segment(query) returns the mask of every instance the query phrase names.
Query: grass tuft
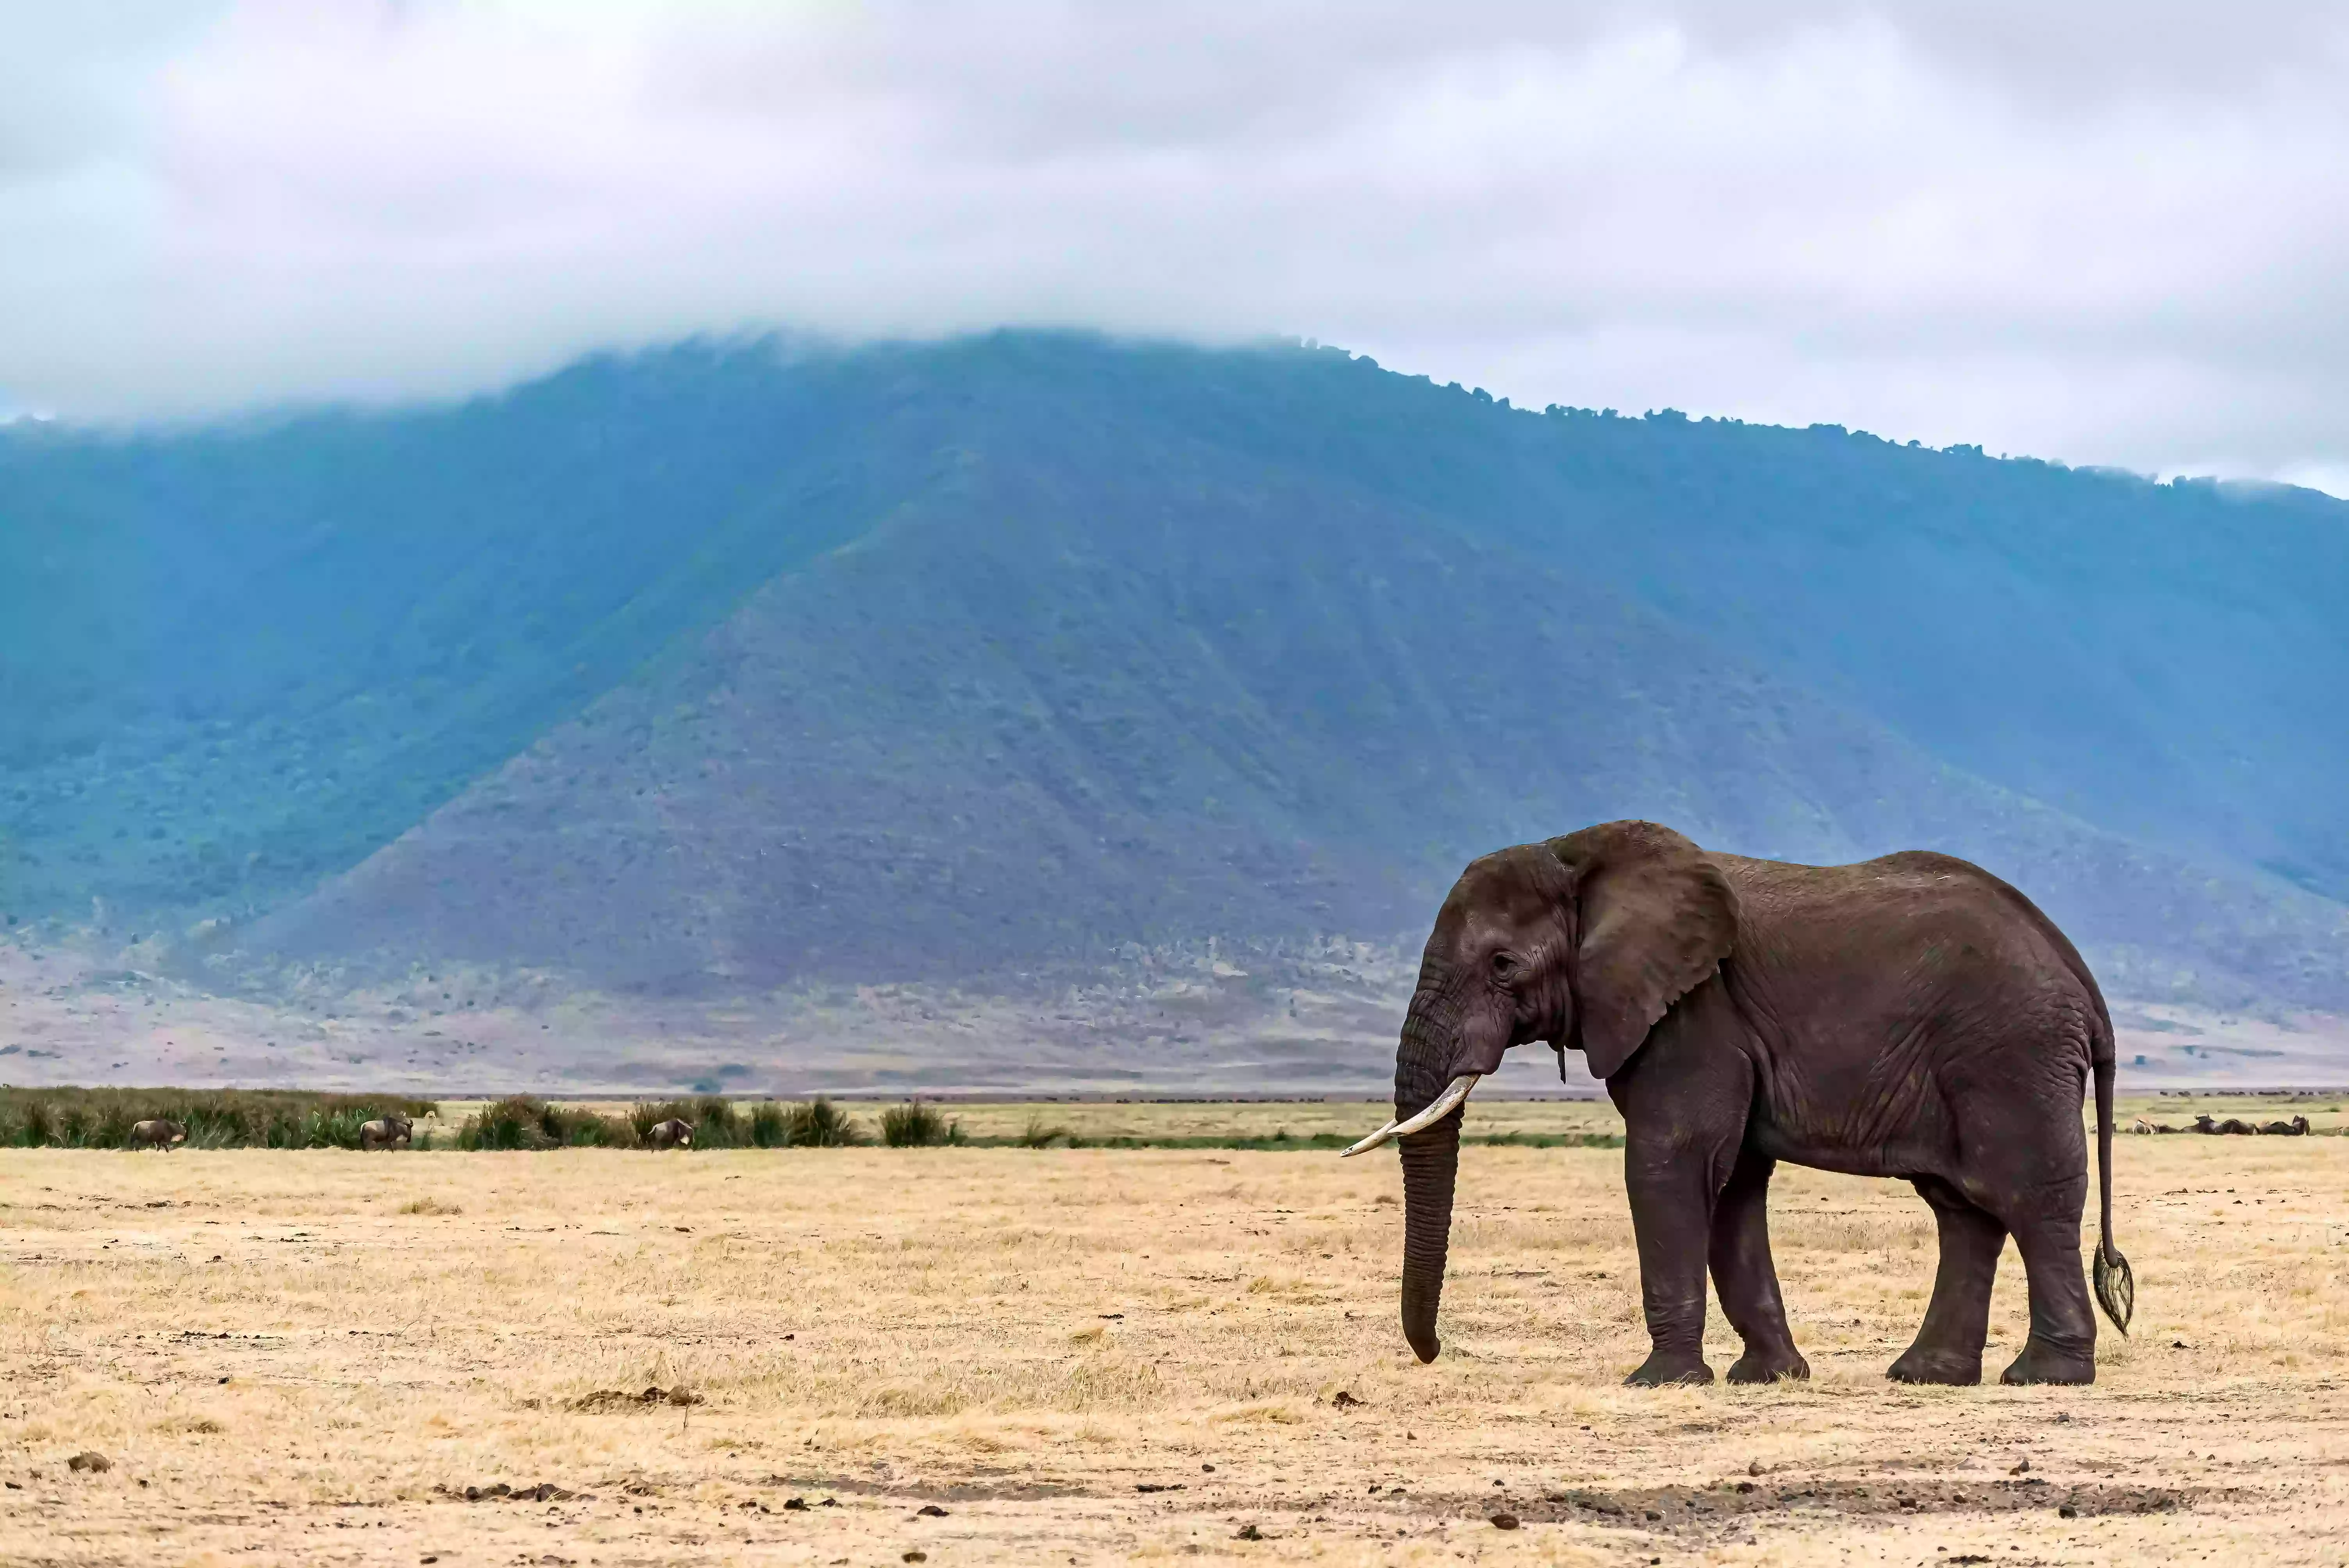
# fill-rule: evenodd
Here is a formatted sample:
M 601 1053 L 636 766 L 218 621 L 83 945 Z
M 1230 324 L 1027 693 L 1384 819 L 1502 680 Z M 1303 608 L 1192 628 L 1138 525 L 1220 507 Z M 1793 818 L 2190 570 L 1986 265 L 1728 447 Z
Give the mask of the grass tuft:
M 916 1100 L 885 1109 L 880 1119 L 883 1141 L 891 1148 L 925 1147 L 963 1142 L 959 1122 L 949 1122 L 932 1109 Z
M 787 1147 L 790 1141 L 790 1123 L 785 1109 L 771 1099 L 752 1107 L 747 1119 L 749 1140 L 751 1146 L 763 1149 Z
M 806 1104 L 791 1106 L 786 1113 L 791 1147 L 847 1147 L 863 1142 L 863 1136 L 853 1118 L 825 1099 L 819 1098 Z
M 1031 1114 L 1023 1131 L 1017 1140 L 1020 1147 L 1033 1149 L 1049 1148 L 1055 1140 L 1069 1140 L 1071 1136 L 1070 1129 L 1062 1124 L 1046 1124 L 1040 1114 Z
M 568 1107 L 527 1096 L 512 1096 L 492 1104 L 465 1120 L 455 1136 L 454 1147 L 465 1150 L 525 1150 L 571 1147 L 633 1148 L 641 1140 L 632 1118 L 605 1117 L 580 1108 Z

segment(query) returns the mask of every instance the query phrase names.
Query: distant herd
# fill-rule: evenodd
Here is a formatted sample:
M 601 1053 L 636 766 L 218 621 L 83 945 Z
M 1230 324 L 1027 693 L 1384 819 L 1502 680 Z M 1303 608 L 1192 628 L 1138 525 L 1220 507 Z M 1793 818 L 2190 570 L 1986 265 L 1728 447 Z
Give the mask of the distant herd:
M 2276 1120 L 2260 1124 L 2231 1118 L 2216 1120 L 2207 1113 L 2197 1117 L 2192 1124 L 2181 1128 L 2155 1122 L 2144 1118 L 2137 1118 L 2130 1130 L 2138 1134 L 2196 1133 L 2216 1135 L 2254 1135 L 2304 1136 L 2311 1132 L 2311 1125 L 2304 1115 L 2296 1115 L 2289 1121 Z
M 359 1149 L 366 1151 L 409 1148 L 413 1132 L 412 1118 L 392 1115 L 367 1121 L 358 1130 Z M 185 1124 L 167 1119 L 146 1119 L 132 1125 L 128 1147 L 168 1150 L 186 1140 L 188 1133 Z M 647 1145 L 654 1150 L 692 1147 L 694 1128 L 684 1119 L 671 1119 L 655 1124 L 646 1134 Z
M 2307 1136 L 2312 1130 L 2305 1115 L 2257 1124 L 2233 1118 L 2217 1119 L 2203 1113 L 2189 1125 L 2178 1127 L 2137 1118 L 2129 1130 L 2137 1134 L 2173 1134 Z M 367 1121 L 358 1130 L 361 1150 L 404 1149 L 411 1146 L 412 1118 L 394 1115 Z M 185 1124 L 166 1119 L 149 1119 L 133 1124 L 129 1147 L 167 1150 L 187 1140 Z M 654 1150 L 692 1147 L 694 1128 L 684 1119 L 671 1119 L 655 1124 L 645 1133 L 646 1145 Z

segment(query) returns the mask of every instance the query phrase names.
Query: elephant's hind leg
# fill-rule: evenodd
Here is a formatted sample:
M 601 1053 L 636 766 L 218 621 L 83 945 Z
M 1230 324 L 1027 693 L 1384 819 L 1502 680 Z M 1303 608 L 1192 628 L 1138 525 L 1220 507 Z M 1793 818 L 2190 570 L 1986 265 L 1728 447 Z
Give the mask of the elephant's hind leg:
M 1940 1259 L 1933 1293 L 1922 1325 L 1913 1345 L 1889 1367 L 1887 1377 L 1900 1382 L 1971 1386 L 1979 1383 L 1992 1290 L 2006 1234 L 2005 1226 L 1939 1177 L 1917 1178 L 1915 1188 L 1932 1208 L 1938 1221 Z
M 1808 1379 L 1811 1369 L 1792 1341 L 1771 1253 L 1765 1201 L 1775 1161 L 1749 1149 L 1741 1151 L 1729 1181 L 1717 1200 L 1711 1233 L 1709 1261 L 1715 1289 L 1725 1316 L 1744 1342 L 1744 1352 L 1726 1375 L 1732 1384 L 1768 1383 L 1782 1377 Z
M 2013 1225 L 2015 1237 L 2027 1274 L 2030 1300 L 2030 1334 L 2023 1350 L 2001 1376 L 2004 1384 L 2091 1384 L 2095 1381 L 2096 1329 L 2082 1265 L 2079 1215 L 2085 1178 L 2082 1178 L 2071 1198 L 2052 1204 L 2054 1212 L 2036 1214 Z

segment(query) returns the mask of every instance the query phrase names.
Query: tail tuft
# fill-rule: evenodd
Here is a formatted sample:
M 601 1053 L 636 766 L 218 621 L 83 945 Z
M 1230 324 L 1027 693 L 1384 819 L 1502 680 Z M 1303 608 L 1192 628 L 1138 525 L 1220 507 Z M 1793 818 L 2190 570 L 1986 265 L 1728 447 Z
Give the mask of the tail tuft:
M 2094 1291 L 2101 1307 L 2118 1330 L 2127 1335 L 2134 1306 L 2134 1272 L 2113 1241 L 2113 1130 L 2116 1063 L 2108 1018 L 2105 1016 L 2098 995 L 2099 1034 L 2093 1043 L 2092 1067 L 2094 1075 L 2099 1185 L 2099 1233 L 2093 1264 Z
M 2093 1266 L 2094 1291 L 2099 1305 L 2116 1328 L 2127 1336 L 2134 1307 L 2134 1287 L 2133 1272 L 2127 1259 L 2109 1245 L 2100 1244 L 2095 1251 Z

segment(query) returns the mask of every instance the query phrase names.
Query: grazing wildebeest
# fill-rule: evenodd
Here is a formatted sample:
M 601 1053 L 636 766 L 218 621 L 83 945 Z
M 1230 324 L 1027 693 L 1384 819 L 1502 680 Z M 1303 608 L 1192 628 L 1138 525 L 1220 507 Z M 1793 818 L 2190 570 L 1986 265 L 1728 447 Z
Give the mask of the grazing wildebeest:
M 130 1130 L 129 1146 L 132 1148 L 153 1148 L 168 1150 L 187 1138 L 187 1130 L 183 1124 L 166 1119 L 149 1119 L 136 1122 Z
M 412 1137 L 412 1119 L 404 1116 L 392 1115 L 366 1122 L 359 1130 L 359 1146 L 363 1151 L 409 1147 Z
M 2218 1121 L 2207 1113 L 2197 1117 L 2192 1130 L 2198 1133 L 2212 1135 L 2251 1135 L 2259 1130 L 2250 1123 L 2232 1117 Z
M 692 1125 L 679 1119 L 670 1119 L 656 1124 L 647 1131 L 646 1140 L 648 1147 L 655 1150 L 691 1147 L 693 1137 Z
M 1810 1374 L 1791 1336 L 1769 1246 L 1765 1198 L 1776 1162 L 1911 1181 L 1940 1222 L 1940 1272 L 1916 1341 L 1889 1369 L 1896 1381 L 1969 1385 L 1978 1380 L 2000 1251 L 2011 1234 L 2028 1274 L 2030 1333 L 2004 1383 L 2092 1383 L 2096 1330 L 2078 1241 L 2091 1181 L 2081 1100 L 2093 1085 L 2099 1184 L 2094 1300 L 2125 1330 L 2134 1288 L 2112 1226 L 2113 1026 L 2096 983 L 2071 943 L 2023 894 L 1978 866 L 1938 852 L 1906 851 L 1852 865 L 1818 868 L 1713 852 L 1653 822 L 1618 821 L 1485 856 L 1468 866 L 1439 911 L 1399 1037 L 1392 1122 L 1348 1152 L 1400 1139 L 1405 1206 L 1401 1308 L 1405 1337 L 1420 1360 L 1433 1360 L 1459 1156 L 1462 1100 L 1512 1047 L 1537 1040 L 1579 1051 L 1620 1111 L 1626 1129 L 1624 1167 L 1652 1354 L 1629 1378 L 1635 1386 L 1712 1381 L 1702 1353 L 1709 1267 L 1725 1315 L 1745 1344 L 1729 1380 L 1753 1384 Z
M 2278 1120 L 2266 1123 L 2258 1128 L 2259 1132 L 2268 1135 L 2292 1136 L 2307 1135 L 2311 1130 L 2309 1122 L 2304 1115 L 2296 1115 L 2289 1121 Z

